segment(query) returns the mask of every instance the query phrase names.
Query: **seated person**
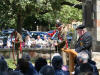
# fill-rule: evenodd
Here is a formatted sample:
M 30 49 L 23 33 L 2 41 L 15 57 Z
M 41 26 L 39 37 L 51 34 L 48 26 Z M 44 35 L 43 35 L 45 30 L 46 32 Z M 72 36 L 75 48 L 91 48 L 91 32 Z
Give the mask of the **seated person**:
M 93 61 L 89 59 L 89 55 L 84 51 L 83 51 L 79 53 L 76 60 L 77 60 L 77 63 L 75 67 L 75 75 L 81 75 L 82 73 L 86 74 L 84 73 L 90 72 L 94 74 L 92 75 L 99 75 L 96 65 L 97 64 Z
M 32 43 L 29 35 L 27 35 L 25 39 L 25 47 L 31 48 L 29 47 L 31 47 L 31 43 Z
M 70 75 L 68 71 L 62 70 L 63 62 L 62 57 L 58 55 L 59 56 L 54 56 L 52 59 L 52 66 L 53 66 L 55 71 L 55 75 Z
M 35 40 L 36 44 L 36 47 L 41 48 L 43 43 L 43 40 L 39 37 L 41 36 L 37 36 L 37 39 Z

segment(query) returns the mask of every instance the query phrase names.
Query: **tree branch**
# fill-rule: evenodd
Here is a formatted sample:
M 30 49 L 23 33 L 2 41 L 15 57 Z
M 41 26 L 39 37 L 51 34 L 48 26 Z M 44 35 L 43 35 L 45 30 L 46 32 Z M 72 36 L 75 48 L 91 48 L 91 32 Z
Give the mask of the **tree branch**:
M 80 2 L 85 2 L 87 0 L 76 0 Z
M 7 5 L 10 5 L 10 1 L 8 0 L 4 0 Z
M 70 3 L 71 2 L 62 2 L 61 5 L 65 5 L 72 6 L 79 9 L 82 9 L 82 5 Z
M 42 15 L 46 13 L 50 12 L 50 10 L 45 10 L 41 12 L 38 13 Z

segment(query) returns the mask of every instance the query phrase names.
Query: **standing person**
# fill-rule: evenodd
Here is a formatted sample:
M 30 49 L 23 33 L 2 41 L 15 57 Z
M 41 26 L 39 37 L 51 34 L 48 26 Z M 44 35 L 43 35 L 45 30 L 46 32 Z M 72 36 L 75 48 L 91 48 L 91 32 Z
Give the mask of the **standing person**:
M 14 49 L 15 48 L 17 55 L 17 61 L 19 57 L 19 49 L 21 53 L 22 51 L 22 49 L 21 44 L 23 40 L 22 41 L 22 37 L 20 33 L 19 33 L 15 30 L 14 30 L 11 36 L 12 39 L 13 35 L 15 39 L 16 40 L 12 41 Z
M 68 48 L 67 38 L 66 37 L 68 29 L 66 28 L 64 24 L 63 24 L 58 20 L 57 19 L 56 26 L 58 33 L 58 44 L 56 48 L 56 52 L 58 48 L 58 51 L 61 55 L 61 49 L 64 48 Z
M 87 33 L 84 25 L 79 25 L 76 29 L 79 36 L 78 40 L 75 45 L 75 51 L 79 53 L 79 52 L 84 51 L 88 53 L 90 60 L 91 58 L 91 53 L 92 41 L 92 37 L 88 31 Z

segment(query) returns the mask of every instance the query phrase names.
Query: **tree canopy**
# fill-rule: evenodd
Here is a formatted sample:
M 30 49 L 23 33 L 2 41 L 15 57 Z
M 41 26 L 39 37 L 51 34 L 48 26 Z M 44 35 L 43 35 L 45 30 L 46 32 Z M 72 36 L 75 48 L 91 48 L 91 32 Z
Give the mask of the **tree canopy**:
M 21 29 L 22 27 L 28 29 L 33 30 L 35 25 L 41 25 L 45 26 L 50 24 L 51 26 L 54 25 L 56 20 L 59 19 L 64 23 L 69 23 L 73 20 L 78 20 L 78 21 L 80 20 L 81 22 L 82 18 L 82 10 L 79 10 L 82 8 L 81 3 L 75 0 L 1 0 L 0 3 L 0 27 L 3 28 L 17 28 L 18 31 L 21 32 Z

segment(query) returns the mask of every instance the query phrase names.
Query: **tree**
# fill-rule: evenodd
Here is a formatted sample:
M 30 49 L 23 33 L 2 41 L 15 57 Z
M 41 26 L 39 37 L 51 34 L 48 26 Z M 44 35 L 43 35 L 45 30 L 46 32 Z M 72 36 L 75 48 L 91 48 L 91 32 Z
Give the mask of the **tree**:
M 33 7 L 35 7 L 35 5 L 34 5 L 35 1 L 32 1 L 32 0 L 1 0 L 1 6 L 3 6 L 4 7 L 5 6 L 5 8 L 1 9 L 1 10 L 4 10 L 6 13 L 5 14 L 4 13 L 2 15 L 6 15 L 6 16 L 4 16 L 4 18 L 7 18 L 8 15 L 10 15 L 9 19 L 12 18 L 12 19 L 15 19 L 13 21 L 15 20 L 15 24 L 17 29 L 19 33 L 20 32 L 21 33 L 21 29 L 23 25 L 24 20 L 26 18 L 26 16 L 31 15 L 33 13 L 32 10 L 34 10 L 35 8 L 33 9 Z M 8 22 L 9 20 L 7 20 Z M 11 13 L 9 14 L 9 13 Z M 6 7 L 7 7 L 7 8 Z M 5 8 L 6 8 L 6 9 Z M 6 10 L 7 9 L 7 10 Z M 3 19 L 4 20 L 4 19 Z
M 5 25 L 9 25 L 9 27 L 13 27 L 12 26 L 16 28 L 17 28 L 18 32 L 22 33 L 21 32 L 22 27 L 26 27 L 24 25 L 28 24 L 29 28 L 32 28 L 33 30 L 32 26 L 36 24 L 34 24 L 35 22 L 43 25 L 47 24 L 45 25 L 54 24 L 55 22 L 55 20 L 60 18 L 62 22 L 67 23 L 71 22 L 69 21 L 71 20 L 75 20 L 73 19 L 80 20 L 82 19 L 81 15 L 82 11 L 77 9 L 81 9 L 80 8 L 76 6 L 80 6 L 80 7 L 82 6 L 78 4 L 80 3 L 75 0 L 70 0 L 72 1 L 68 0 L 1 0 L 0 3 L 0 19 L 1 17 L 0 21 L 3 22 L 0 24 Z M 29 24 L 31 23 L 32 23 L 32 19 L 33 20 L 33 24 Z M 31 22 L 28 21 L 26 20 L 30 20 Z M 25 22 L 29 22 L 30 23 L 27 23 Z M 70 6 L 72 7 L 69 7 Z M 30 17 L 32 18 L 29 18 Z

